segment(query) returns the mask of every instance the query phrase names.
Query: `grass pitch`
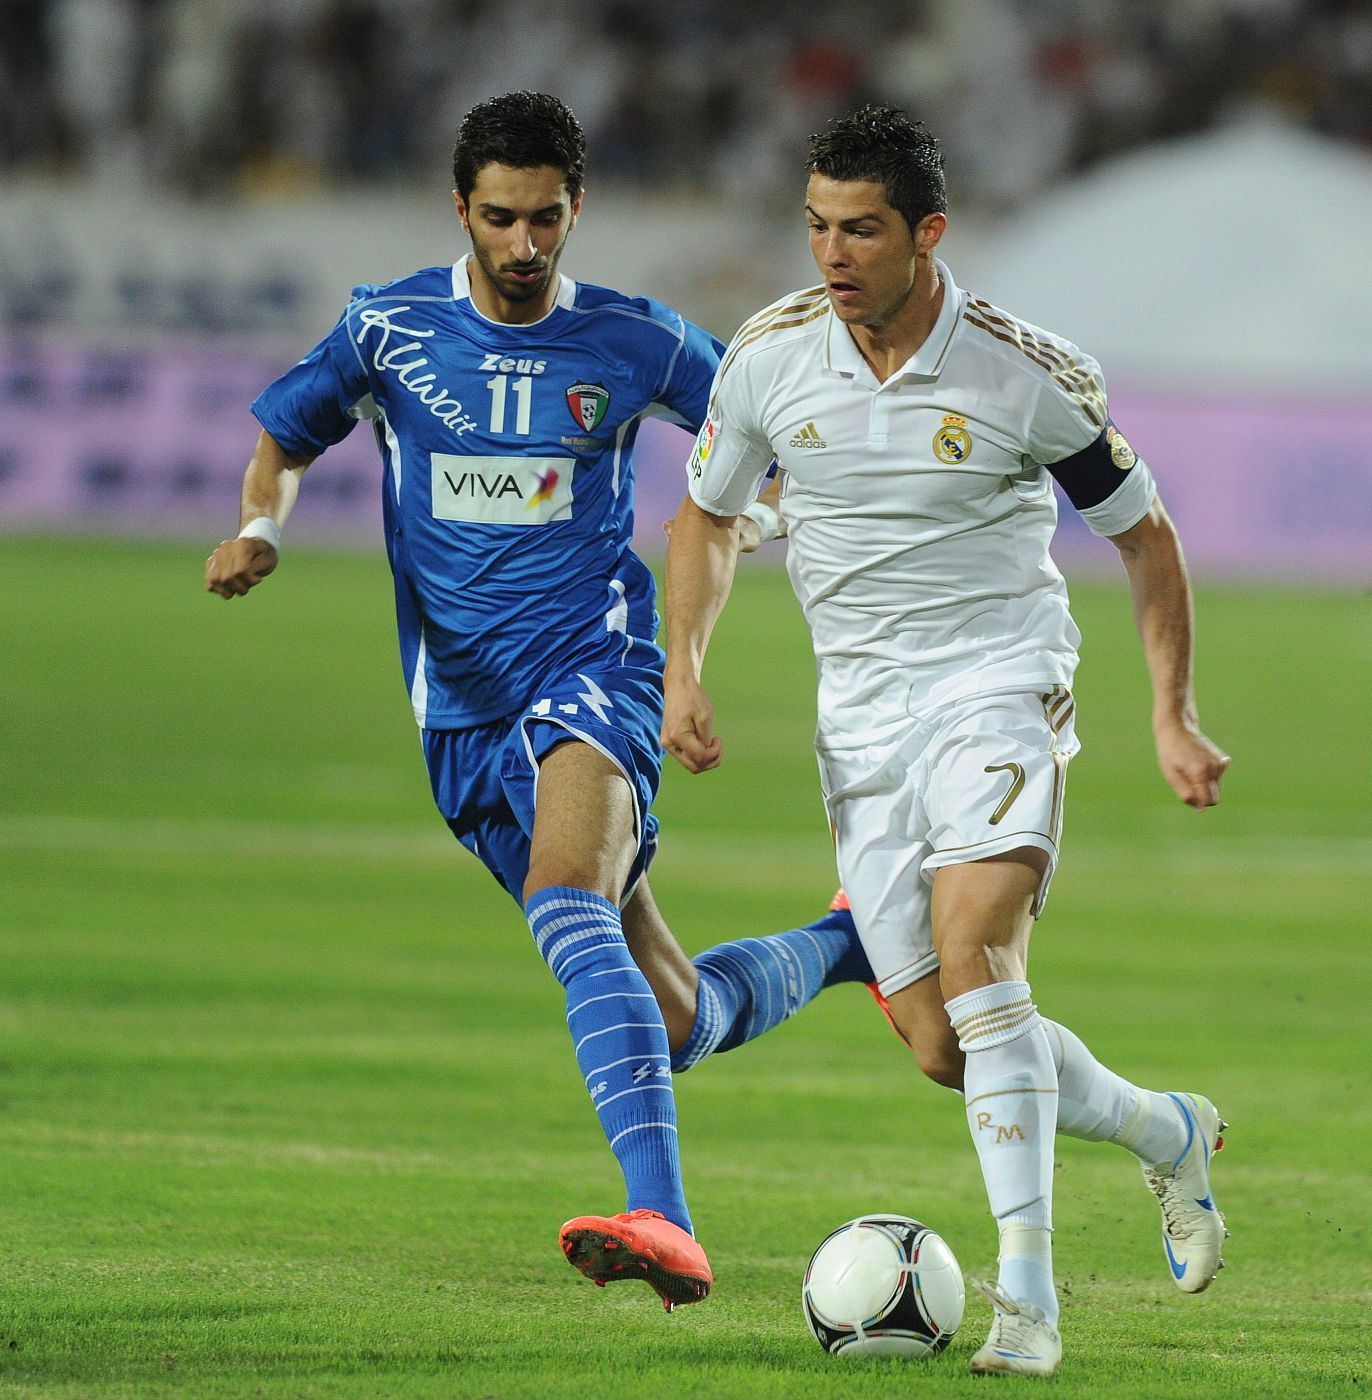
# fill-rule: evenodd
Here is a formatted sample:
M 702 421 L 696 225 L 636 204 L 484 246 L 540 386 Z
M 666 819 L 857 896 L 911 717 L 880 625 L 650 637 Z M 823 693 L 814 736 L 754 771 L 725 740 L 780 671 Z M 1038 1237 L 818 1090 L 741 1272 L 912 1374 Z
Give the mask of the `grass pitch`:
M 808 1252 L 839 1221 L 878 1208 L 920 1216 L 945 1234 L 969 1275 L 993 1271 L 995 1239 L 958 1100 L 920 1079 L 860 988 L 839 988 L 774 1034 L 677 1080 L 688 1191 L 719 1282 L 708 1303 L 665 1316 L 645 1287 L 596 1291 L 559 1258 L 555 1229 L 567 1215 L 619 1208 L 617 1175 L 580 1087 L 556 988 L 515 910 L 434 816 L 397 668 L 384 561 L 296 550 L 253 597 L 227 604 L 200 592 L 201 549 L 0 538 L 3 763 L 0 767 L 0 1396 L 469 1397 L 877 1397 L 984 1392 L 964 1371 L 989 1318 L 978 1299 L 948 1353 L 922 1364 L 828 1360 L 804 1331 L 797 1290 Z M 1166 1279 L 1155 1208 L 1129 1158 L 1110 1146 L 1059 1143 L 1057 1242 L 1067 1356 L 1053 1392 L 1066 1396 L 1360 1395 L 1368 1390 L 1367 957 L 1372 858 L 1364 730 L 1372 651 L 1367 599 L 1314 593 L 1201 591 L 1199 699 L 1207 729 L 1236 756 L 1222 807 L 1199 817 L 1175 804 L 1152 765 L 1146 684 L 1122 584 L 1073 590 L 1086 641 L 1078 690 L 1084 751 L 1072 767 L 1064 860 L 1033 953 L 1036 997 L 1117 1069 L 1151 1086 L 1205 1091 L 1234 1125 L 1215 1182 L 1234 1231 L 1224 1272 L 1205 1296 L 1183 1298 Z M 697 779 L 670 766 L 659 806 L 666 830 L 654 888 L 688 949 L 809 919 L 826 904 L 834 880 L 810 752 L 813 674 L 801 624 L 780 571 L 746 566 L 712 654 L 710 673 L 726 765 Z

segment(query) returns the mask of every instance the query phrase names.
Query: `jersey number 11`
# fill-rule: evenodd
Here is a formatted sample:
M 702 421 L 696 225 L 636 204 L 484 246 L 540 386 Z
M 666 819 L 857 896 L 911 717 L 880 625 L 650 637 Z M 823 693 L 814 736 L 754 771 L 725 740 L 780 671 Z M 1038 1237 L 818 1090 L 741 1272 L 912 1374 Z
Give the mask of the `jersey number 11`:
M 516 401 L 514 434 L 529 435 L 530 430 L 532 395 L 532 377 L 524 376 L 513 381 L 513 390 Z M 508 375 L 498 375 L 485 382 L 492 395 L 490 430 L 493 434 L 503 433 L 505 429 L 506 399 Z

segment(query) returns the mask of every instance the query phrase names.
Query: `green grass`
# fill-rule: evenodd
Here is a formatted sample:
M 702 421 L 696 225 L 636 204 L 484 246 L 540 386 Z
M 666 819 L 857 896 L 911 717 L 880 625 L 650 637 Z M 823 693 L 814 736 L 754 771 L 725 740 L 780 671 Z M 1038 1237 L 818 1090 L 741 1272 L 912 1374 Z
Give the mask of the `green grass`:
M 664 1316 L 645 1289 L 594 1291 L 559 1259 L 555 1227 L 571 1213 L 617 1208 L 617 1176 L 580 1089 L 555 987 L 512 906 L 434 816 L 398 673 L 384 562 L 298 550 L 252 599 L 226 604 L 201 593 L 196 548 L 0 538 L 0 1397 L 326 1397 L 876 1397 L 981 1393 L 964 1369 L 987 1324 L 979 1302 L 947 1354 L 925 1365 L 830 1362 L 804 1332 L 796 1294 L 808 1251 L 839 1220 L 881 1207 L 924 1216 L 948 1237 L 969 1275 L 993 1269 L 995 1240 L 958 1101 L 919 1079 L 859 988 L 840 988 L 769 1037 L 678 1080 L 688 1191 L 719 1282 L 707 1304 Z M 1234 1124 L 1216 1185 L 1234 1229 L 1225 1272 L 1206 1296 L 1185 1299 L 1166 1281 L 1154 1208 L 1126 1155 L 1110 1147 L 1060 1143 L 1056 1237 L 1068 1352 L 1055 1395 L 1361 1395 L 1369 1386 L 1367 939 L 1372 863 L 1365 732 L 1372 650 L 1368 599 L 1309 592 L 1202 590 L 1200 700 L 1208 730 L 1236 756 L 1222 808 L 1198 817 L 1175 804 L 1151 765 L 1145 678 L 1121 587 L 1074 591 L 1087 642 L 1078 687 L 1084 752 L 1073 766 L 1065 857 L 1033 955 L 1037 1000 L 1120 1070 L 1149 1084 L 1206 1091 Z M 688 949 L 814 916 L 834 881 L 810 751 L 813 673 L 801 626 L 779 571 L 747 568 L 713 651 L 710 678 L 727 762 L 701 779 L 669 769 L 659 807 L 667 832 L 653 884 Z

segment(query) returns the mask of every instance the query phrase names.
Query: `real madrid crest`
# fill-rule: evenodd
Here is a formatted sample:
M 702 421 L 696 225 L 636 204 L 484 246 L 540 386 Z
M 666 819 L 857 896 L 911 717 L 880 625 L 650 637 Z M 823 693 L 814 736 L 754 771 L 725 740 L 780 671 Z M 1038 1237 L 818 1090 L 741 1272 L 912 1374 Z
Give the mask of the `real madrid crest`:
M 932 445 L 935 456 L 945 464 L 956 465 L 965 461 L 970 453 L 973 441 L 966 429 L 966 418 L 950 414 L 943 417 L 941 426 L 934 436 Z
M 1106 440 L 1113 465 L 1123 472 L 1130 470 L 1137 462 L 1137 455 L 1123 435 L 1112 423 L 1107 429 Z

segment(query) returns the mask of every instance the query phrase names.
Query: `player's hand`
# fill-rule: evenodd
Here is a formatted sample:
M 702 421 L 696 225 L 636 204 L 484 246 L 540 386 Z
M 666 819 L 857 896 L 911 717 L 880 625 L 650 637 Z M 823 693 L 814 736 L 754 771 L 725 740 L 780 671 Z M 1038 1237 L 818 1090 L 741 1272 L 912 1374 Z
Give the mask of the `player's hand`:
M 756 522 L 746 515 L 740 515 L 737 519 L 736 524 L 739 536 L 739 553 L 750 553 L 756 551 L 762 542 L 760 529 Z
M 244 595 L 272 572 L 278 564 L 278 552 L 269 542 L 258 538 L 249 537 L 223 541 L 206 560 L 205 583 L 207 590 L 227 599 Z
M 1179 722 L 1157 729 L 1155 736 L 1159 764 L 1165 778 L 1181 800 L 1198 812 L 1219 803 L 1221 780 L 1231 760 L 1192 724 Z
M 710 701 L 697 680 L 669 675 L 665 682 L 665 705 L 661 739 L 663 746 L 688 772 L 699 773 L 718 766 L 722 759 L 722 742 L 713 735 L 713 709 Z

